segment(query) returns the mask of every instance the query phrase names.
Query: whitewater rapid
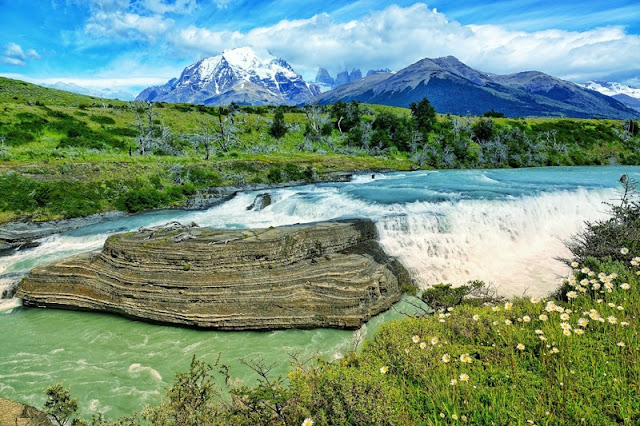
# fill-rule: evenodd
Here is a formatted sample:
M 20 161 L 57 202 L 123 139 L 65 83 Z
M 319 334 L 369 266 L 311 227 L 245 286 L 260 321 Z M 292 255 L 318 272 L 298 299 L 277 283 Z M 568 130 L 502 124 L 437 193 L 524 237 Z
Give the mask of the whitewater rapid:
M 566 273 L 566 267 L 555 258 L 569 256 L 564 242 L 583 228 L 585 221 L 605 218 L 608 213 L 603 203 L 615 198 L 614 187 L 566 186 L 536 178 L 532 181 L 522 179 L 514 184 L 492 178 L 488 172 L 466 172 L 445 181 L 438 172 L 417 174 L 378 175 L 374 180 L 370 175 L 357 176 L 350 184 L 310 185 L 292 188 L 244 192 L 225 203 L 205 211 L 164 211 L 130 217 L 47 238 L 36 248 L 16 252 L 0 261 L 0 286 L 4 285 L 1 275 L 22 274 L 34 266 L 51 262 L 76 253 L 99 249 L 110 234 L 143 226 L 154 226 L 173 220 L 217 228 L 257 228 L 353 217 L 368 217 L 376 223 L 383 247 L 406 265 L 418 285 L 423 288 L 439 283 L 463 284 L 470 280 L 478 279 L 495 285 L 501 295 L 545 295 L 557 288 L 558 278 Z M 272 204 L 259 211 L 247 209 L 257 195 L 265 192 L 271 194 Z M 17 302 L 3 302 L 11 310 Z

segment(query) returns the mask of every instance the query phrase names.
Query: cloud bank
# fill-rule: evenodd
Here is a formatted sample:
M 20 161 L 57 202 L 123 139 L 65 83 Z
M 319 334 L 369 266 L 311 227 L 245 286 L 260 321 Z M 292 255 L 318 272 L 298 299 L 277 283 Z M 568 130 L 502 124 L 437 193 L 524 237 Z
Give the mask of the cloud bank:
M 538 70 L 567 79 L 580 80 L 603 78 L 610 75 L 640 75 L 640 36 L 627 34 L 621 26 L 602 27 L 580 32 L 554 29 L 533 32 L 513 31 L 494 25 L 461 25 L 423 3 L 403 8 L 394 5 L 349 22 L 340 22 L 328 14 L 320 14 L 307 19 L 281 21 L 272 26 L 258 27 L 246 32 L 232 31 L 218 31 L 193 25 L 168 34 L 168 42 L 185 52 L 197 52 L 202 56 L 217 54 L 226 49 L 246 45 L 269 49 L 272 53 L 285 59 L 308 78 L 321 65 L 333 72 L 358 67 L 364 70 L 387 67 L 393 69 L 400 69 L 425 57 L 454 56 L 471 66 L 487 72 L 508 73 L 529 70 Z

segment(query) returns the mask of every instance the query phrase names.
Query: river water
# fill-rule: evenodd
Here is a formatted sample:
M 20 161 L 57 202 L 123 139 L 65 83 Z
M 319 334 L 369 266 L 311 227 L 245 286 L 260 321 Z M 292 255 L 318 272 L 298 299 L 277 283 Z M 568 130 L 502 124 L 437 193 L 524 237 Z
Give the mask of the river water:
M 546 295 L 556 288 L 559 276 L 567 273 L 565 267 L 553 258 L 569 255 L 562 242 L 583 228 L 584 221 L 607 217 L 606 203 L 618 199 L 619 179 L 623 173 L 640 180 L 640 167 L 610 167 L 537 168 L 510 170 L 460 170 L 381 174 L 356 176 L 352 182 L 321 184 L 243 193 L 223 204 L 205 211 L 157 211 L 114 220 L 43 239 L 41 246 L 0 257 L 0 293 L 16 283 L 17 278 L 36 265 L 48 263 L 76 253 L 99 249 L 109 234 L 175 221 L 219 228 L 266 227 L 339 218 L 368 217 L 376 222 L 383 248 L 403 261 L 421 287 L 441 282 L 460 284 L 475 278 L 494 284 L 502 295 Z M 62 381 L 79 400 L 83 416 L 104 412 L 107 417 L 122 415 L 158 402 L 177 371 L 185 371 L 193 354 L 213 363 L 220 353 L 221 362 L 230 366 L 232 375 L 248 384 L 256 378 L 240 362 L 241 358 L 276 363 L 275 373 L 285 374 L 289 366 L 288 352 L 298 352 L 303 358 L 318 355 L 331 360 L 352 349 L 357 339 L 353 331 L 320 329 L 265 332 L 214 332 L 155 325 L 104 314 L 43 309 L 23 309 L 16 298 L 0 300 L 0 396 L 39 406 L 44 402 L 43 388 Z M 359 334 L 370 335 L 380 324 L 401 314 L 391 311 L 372 319 Z M 257 194 L 270 192 L 273 204 L 261 211 L 247 210 Z M 409 309 L 402 301 L 399 310 Z

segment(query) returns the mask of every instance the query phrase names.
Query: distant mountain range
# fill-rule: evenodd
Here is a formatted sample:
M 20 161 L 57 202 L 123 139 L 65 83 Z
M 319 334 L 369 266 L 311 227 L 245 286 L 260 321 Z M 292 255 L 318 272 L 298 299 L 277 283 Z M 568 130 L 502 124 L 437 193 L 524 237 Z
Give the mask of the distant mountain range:
M 318 96 L 313 101 L 323 104 L 354 100 L 362 102 L 406 107 L 426 96 L 438 112 L 460 115 L 479 115 L 492 109 L 513 117 L 526 116 L 564 116 L 584 118 L 598 117 L 619 119 L 640 117 L 640 113 L 612 98 L 570 82 L 535 71 L 530 71 L 506 75 L 498 75 L 482 72 L 469 67 L 452 56 L 434 59 L 423 59 L 395 73 L 377 73 L 356 81 L 350 82 Z
M 264 51 L 259 51 L 246 47 L 224 51 L 221 55 L 207 58 L 185 68 L 180 77 L 172 79 L 164 85 L 147 88 L 137 96 L 135 100 L 157 101 L 211 105 L 227 105 L 233 102 L 242 105 L 294 105 L 308 102 L 321 91 L 316 86 L 305 82 L 291 67 L 287 62 Z
M 630 86 L 615 82 L 597 81 L 589 81 L 580 85 L 588 89 L 596 91 L 613 98 L 634 109 L 640 111 L 640 88 Z
M 42 86 L 70 92 L 80 94 L 108 99 L 131 100 L 135 98 L 134 94 L 127 92 L 108 89 L 96 90 L 98 89 L 92 89 L 77 85 L 73 83 L 57 82 L 53 84 L 41 84 Z
M 266 52 L 244 47 L 225 51 L 220 55 L 207 58 L 185 68 L 180 77 L 172 79 L 163 86 L 149 87 L 137 96 L 137 100 L 191 103 L 210 105 L 227 105 L 232 102 L 247 105 L 298 105 L 311 103 L 330 104 L 340 101 L 352 101 L 405 107 L 426 97 L 439 113 L 449 113 L 457 115 L 480 115 L 492 109 L 511 117 L 538 116 L 563 116 L 585 118 L 612 118 L 619 119 L 640 117 L 640 112 L 631 108 L 632 101 L 625 98 L 617 100 L 602 93 L 604 86 L 591 82 L 584 87 L 537 71 L 529 71 L 506 75 L 491 74 L 471 68 L 452 56 L 433 59 L 426 58 L 398 71 L 370 70 L 364 79 L 359 69 L 340 72 L 334 79 L 325 68 L 319 68 L 314 84 L 306 83 L 287 62 Z M 609 85 L 606 90 L 619 90 L 614 94 L 631 98 L 636 92 Z

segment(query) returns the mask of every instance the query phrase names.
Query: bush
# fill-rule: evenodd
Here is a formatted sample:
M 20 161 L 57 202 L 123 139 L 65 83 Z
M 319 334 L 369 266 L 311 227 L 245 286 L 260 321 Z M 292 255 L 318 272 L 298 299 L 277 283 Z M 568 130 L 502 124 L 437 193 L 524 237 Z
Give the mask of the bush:
M 282 138 L 287 132 L 287 130 L 284 119 L 284 113 L 282 108 L 278 107 L 275 113 L 273 122 L 269 130 L 269 134 L 274 137 L 278 139 Z
M 152 209 L 167 205 L 169 200 L 167 194 L 153 187 L 142 187 L 128 190 L 122 197 L 120 201 L 121 206 L 127 211 L 131 213 Z
M 581 263 L 590 258 L 601 260 L 610 259 L 624 261 L 629 257 L 620 250 L 624 248 L 634 253 L 640 253 L 640 203 L 637 199 L 636 182 L 624 175 L 621 179 L 623 186 L 623 191 L 619 205 L 609 204 L 612 215 L 610 219 L 594 222 L 588 222 L 584 230 L 567 242 L 567 246 L 573 255 L 571 259 L 565 259 L 566 263 L 576 262 Z

